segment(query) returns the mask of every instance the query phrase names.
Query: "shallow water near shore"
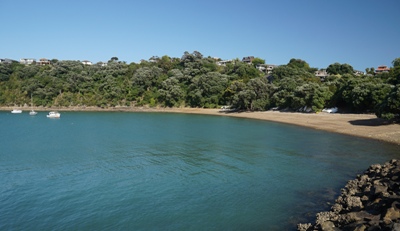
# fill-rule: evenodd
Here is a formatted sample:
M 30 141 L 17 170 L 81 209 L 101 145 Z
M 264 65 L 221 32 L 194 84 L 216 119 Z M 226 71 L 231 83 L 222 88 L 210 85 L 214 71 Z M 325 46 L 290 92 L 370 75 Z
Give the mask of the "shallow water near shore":
M 328 208 L 326 201 L 332 202 L 346 182 L 365 170 L 372 164 L 385 162 L 393 158 L 399 158 L 400 147 L 376 141 L 329 133 L 295 126 L 255 120 L 215 116 L 162 113 L 86 112 L 62 112 L 60 119 L 48 119 L 43 111 L 35 116 L 0 111 L 0 230 L 294 230 L 297 223 L 312 220 L 314 213 Z

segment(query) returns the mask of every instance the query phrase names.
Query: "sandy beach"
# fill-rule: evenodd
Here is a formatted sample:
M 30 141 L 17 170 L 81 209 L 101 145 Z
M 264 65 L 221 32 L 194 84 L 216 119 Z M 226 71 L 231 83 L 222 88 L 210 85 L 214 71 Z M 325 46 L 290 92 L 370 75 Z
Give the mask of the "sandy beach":
M 254 112 L 222 112 L 218 109 L 184 108 L 156 108 L 134 107 L 118 107 L 105 109 L 94 107 L 53 108 L 44 108 L 38 107 L 34 110 L 41 111 L 49 111 L 53 110 L 62 111 L 114 111 L 137 112 L 161 112 L 176 113 L 199 114 L 222 116 L 227 116 L 245 118 L 263 120 L 296 125 L 332 132 L 361 137 L 392 143 L 400 145 L 400 124 L 388 124 L 383 120 L 378 118 L 373 114 L 345 114 L 335 113 L 331 114 L 327 113 L 305 113 L 283 112 L 274 111 Z M 1 107 L 0 110 L 6 111 L 10 111 L 16 107 Z M 26 113 L 31 109 L 23 107 L 17 109 L 23 109 Z

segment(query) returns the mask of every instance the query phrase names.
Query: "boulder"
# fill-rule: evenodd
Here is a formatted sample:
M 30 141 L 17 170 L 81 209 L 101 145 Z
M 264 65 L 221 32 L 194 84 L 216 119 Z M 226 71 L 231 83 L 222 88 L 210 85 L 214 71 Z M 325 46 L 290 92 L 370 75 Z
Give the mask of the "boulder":
M 317 213 L 315 223 L 313 224 L 298 224 L 298 230 L 306 231 L 317 230 L 355 230 L 359 231 L 370 230 L 400 230 L 400 160 L 393 159 L 383 165 L 379 164 L 371 165 L 363 174 L 359 175 L 353 180 L 349 180 L 343 189 L 341 189 L 341 193 L 331 208 L 331 211 Z

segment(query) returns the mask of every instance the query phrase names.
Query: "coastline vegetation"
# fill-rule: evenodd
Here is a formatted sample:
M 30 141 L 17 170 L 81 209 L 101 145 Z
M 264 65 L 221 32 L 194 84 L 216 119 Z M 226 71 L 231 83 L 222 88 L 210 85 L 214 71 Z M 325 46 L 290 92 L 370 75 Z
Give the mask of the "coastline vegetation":
M 291 59 L 288 64 L 275 67 L 270 75 L 258 70 L 255 66 L 266 62 L 256 57 L 250 65 L 237 59 L 225 65 L 218 65 L 214 58 L 204 56 L 195 50 L 193 53 L 185 52 L 181 58 L 172 58 L 166 55 L 160 58 L 154 57 L 140 63 L 127 63 L 118 61 L 118 57 L 112 57 L 105 66 L 101 64 L 85 65 L 79 61 L 64 61 L 52 60 L 50 65 L 25 65 L 18 63 L 0 63 L 0 106 L 10 106 L 29 105 L 32 99 L 35 106 L 56 107 L 85 106 L 107 107 L 124 106 L 145 106 L 218 108 L 224 105 L 228 105 L 239 110 L 260 111 L 276 108 L 293 111 L 304 110 L 318 112 L 324 108 L 337 107 L 347 112 L 364 113 L 374 113 L 380 118 L 397 121 L 400 119 L 400 58 L 395 59 L 389 72 L 376 74 L 368 68 L 366 74 L 356 75 L 351 65 L 335 63 L 328 66 L 326 70 L 330 75 L 322 79 L 314 74 L 319 69 L 310 67 L 306 61 L 299 59 Z

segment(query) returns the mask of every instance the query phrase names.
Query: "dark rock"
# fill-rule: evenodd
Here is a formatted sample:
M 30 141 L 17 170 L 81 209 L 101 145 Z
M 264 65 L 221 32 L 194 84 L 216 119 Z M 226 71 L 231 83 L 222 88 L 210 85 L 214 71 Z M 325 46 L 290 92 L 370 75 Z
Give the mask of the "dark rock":
M 312 227 L 312 224 L 311 223 L 307 223 L 305 224 L 298 224 L 297 226 L 297 230 L 301 231 L 305 231 L 310 230 L 308 229 Z
M 392 226 L 392 230 L 395 231 L 400 231 L 400 223 L 394 223 Z
M 388 187 L 383 185 L 374 185 L 372 188 L 371 192 L 376 195 L 376 194 L 380 195 L 381 194 L 386 196 L 388 194 L 387 189 L 388 191 Z
M 356 226 L 354 230 L 355 231 L 365 231 L 367 227 L 363 224 Z
M 298 230 L 308 231 L 317 230 L 355 230 L 359 231 L 382 230 L 396 230 L 400 231 L 400 160 L 393 159 L 383 165 L 377 164 L 372 165 L 363 174 L 359 175 L 353 180 L 349 180 L 345 187 L 341 189 L 341 193 L 331 208 L 331 211 L 317 213 L 315 224 L 298 224 Z
M 325 221 L 320 225 L 321 229 L 321 230 L 326 231 L 338 231 L 341 229 L 336 228 L 333 222 L 329 221 Z
M 400 219 L 400 209 L 398 208 L 400 204 L 398 201 L 395 201 L 389 209 L 387 209 L 385 214 L 383 218 L 384 223 L 385 222 L 390 221 L 392 223 L 394 221 L 399 221 Z

